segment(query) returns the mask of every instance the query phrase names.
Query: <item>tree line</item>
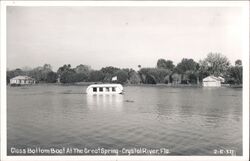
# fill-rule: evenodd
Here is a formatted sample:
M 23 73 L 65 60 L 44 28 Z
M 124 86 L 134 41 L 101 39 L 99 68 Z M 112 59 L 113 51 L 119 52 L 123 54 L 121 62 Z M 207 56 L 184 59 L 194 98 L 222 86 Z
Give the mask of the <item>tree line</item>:
M 169 84 L 167 83 L 176 84 L 201 84 L 202 79 L 210 75 L 218 76 L 225 78 L 225 83 L 232 84 L 242 84 L 242 71 L 243 69 L 241 60 L 236 60 L 234 64 L 230 64 L 230 62 L 227 57 L 219 53 L 209 53 L 206 58 L 197 62 L 192 59 L 187 58 L 183 58 L 179 63 L 175 65 L 172 60 L 167 60 L 162 58 L 158 60 L 155 67 L 151 68 L 138 65 L 138 72 L 130 68 L 119 68 L 111 66 L 104 67 L 99 70 L 93 70 L 90 66 L 81 64 L 72 69 L 71 64 L 66 64 L 62 66 L 55 73 L 52 69 L 51 65 L 46 64 L 41 67 L 37 67 L 33 69 L 23 69 L 7 70 L 7 82 L 9 83 L 10 79 L 16 76 L 21 75 L 25 75 L 29 76 L 33 78 L 38 82 L 43 83 L 54 83 L 58 82 L 63 83 L 90 82 L 102 82 L 106 83 L 113 82 L 111 78 L 115 77 L 118 79 L 114 82 L 125 84 L 153 84 L 162 83 Z

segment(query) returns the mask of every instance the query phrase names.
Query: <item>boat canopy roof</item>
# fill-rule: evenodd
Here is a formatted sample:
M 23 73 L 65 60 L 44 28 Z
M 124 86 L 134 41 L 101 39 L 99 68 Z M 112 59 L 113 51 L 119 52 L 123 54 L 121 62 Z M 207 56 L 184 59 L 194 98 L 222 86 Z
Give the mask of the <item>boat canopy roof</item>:
M 120 84 L 93 84 L 88 87 L 118 87 L 116 86 L 122 87 L 122 85 Z
M 28 76 L 16 76 L 16 77 L 9 79 L 12 80 L 34 80 L 34 79 Z

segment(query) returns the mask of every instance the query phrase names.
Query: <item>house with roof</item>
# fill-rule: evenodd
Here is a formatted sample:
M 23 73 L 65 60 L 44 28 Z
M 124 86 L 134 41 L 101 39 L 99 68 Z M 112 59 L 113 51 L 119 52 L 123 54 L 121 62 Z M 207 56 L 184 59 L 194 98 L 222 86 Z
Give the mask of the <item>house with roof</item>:
M 35 84 L 35 79 L 32 78 L 27 76 L 17 76 L 15 77 L 10 79 L 10 85 L 14 85 L 12 86 L 19 85 L 26 85 Z
M 224 78 L 220 77 L 216 77 L 212 75 L 210 76 L 209 76 L 203 79 L 203 87 L 221 87 L 221 83 L 224 82 Z

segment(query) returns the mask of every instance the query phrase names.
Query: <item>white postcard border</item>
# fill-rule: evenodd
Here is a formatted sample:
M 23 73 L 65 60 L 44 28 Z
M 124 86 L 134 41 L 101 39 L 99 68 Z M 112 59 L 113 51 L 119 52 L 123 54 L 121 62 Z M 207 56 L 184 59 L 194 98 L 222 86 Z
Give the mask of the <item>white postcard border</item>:
M 5 161 L 20 160 L 20 161 L 25 160 L 75 160 L 119 160 L 123 161 L 128 160 L 171 160 L 175 161 L 180 160 L 208 161 L 219 160 L 229 160 L 227 161 L 245 160 L 247 161 L 249 158 L 249 2 L 247 1 L 1 1 L 1 69 L 1 136 L 1 160 Z M 193 7 L 195 6 L 200 7 L 204 6 L 209 7 L 221 6 L 226 7 L 242 7 L 243 11 L 243 15 L 244 23 L 242 26 L 242 31 L 246 31 L 242 35 L 242 39 L 244 43 L 242 44 L 243 52 L 243 113 L 243 156 L 7 156 L 7 125 L 6 118 L 7 120 L 6 89 L 6 28 L 6 10 L 7 6 L 178 6 Z

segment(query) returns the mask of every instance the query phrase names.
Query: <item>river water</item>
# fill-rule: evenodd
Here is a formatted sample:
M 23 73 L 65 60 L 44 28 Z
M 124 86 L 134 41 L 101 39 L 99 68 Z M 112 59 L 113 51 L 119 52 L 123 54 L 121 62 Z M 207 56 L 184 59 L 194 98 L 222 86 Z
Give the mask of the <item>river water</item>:
M 21 153 L 11 152 L 11 148 L 19 149 L 32 148 L 69 148 L 84 148 L 131 149 L 136 148 L 157 149 L 163 148 L 168 150 L 167 155 L 230 155 L 232 150 L 234 155 L 242 155 L 242 89 L 220 88 L 188 88 L 150 87 L 132 86 L 124 87 L 125 94 L 119 95 L 90 96 L 85 93 L 86 87 L 82 86 L 36 85 L 35 86 L 17 87 L 7 87 L 7 149 L 8 155 L 16 155 Z M 119 155 L 128 155 L 123 153 L 119 153 Z

